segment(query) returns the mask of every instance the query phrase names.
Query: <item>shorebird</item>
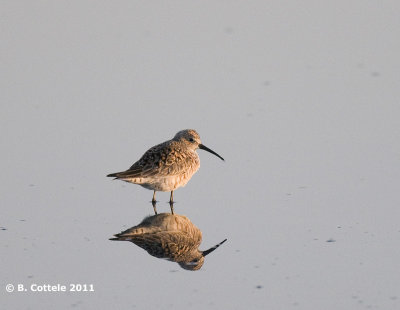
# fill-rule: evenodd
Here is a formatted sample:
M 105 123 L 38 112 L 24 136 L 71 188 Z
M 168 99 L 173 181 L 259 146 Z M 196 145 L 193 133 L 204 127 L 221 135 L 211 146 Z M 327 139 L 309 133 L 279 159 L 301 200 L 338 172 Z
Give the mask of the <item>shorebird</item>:
M 166 259 L 170 261 L 176 262 L 183 268 L 187 270 L 197 270 L 201 268 L 204 262 L 204 258 L 227 240 L 227 239 L 205 251 L 202 251 L 198 249 L 202 241 L 202 233 L 186 216 L 163 213 L 156 215 L 147 217 L 138 225 L 118 234 L 109 240 L 122 241 L 129 241 L 144 249 L 151 255 L 158 258 Z
M 194 129 L 180 130 L 171 140 L 166 141 L 151 148 L 136 162 L 126 171 L 109 174 L 107 177 L 113 177 L 128 182 L 140 185 L 147 189 L 154 190 L 152 201 L 154 207 L 156 191 L 171 191 L 170 199 L 171 210 L 173 214 L 173 191 L 180 187 L 185 186 L 200 166 L 200 160 L 196 151 L 198 148 L 209 152 L 224 160 L 220 155 L 202 144 L 198 133 Z

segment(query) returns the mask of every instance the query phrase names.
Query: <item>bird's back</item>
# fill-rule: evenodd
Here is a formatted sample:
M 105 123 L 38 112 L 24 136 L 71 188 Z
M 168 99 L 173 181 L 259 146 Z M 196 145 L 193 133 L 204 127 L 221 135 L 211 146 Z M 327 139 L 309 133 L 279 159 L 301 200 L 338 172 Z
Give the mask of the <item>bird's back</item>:
M 169 140 L 151 148 L 136 162 L 126 171 L 110 174 L 109 176 L 129 182 L 139 184 L 147 188 L 162 191 L 169 191 L 185 185 L 192 176 L 200 167 L 200 161 L 197 153 L 184 147 L 179 141 Z

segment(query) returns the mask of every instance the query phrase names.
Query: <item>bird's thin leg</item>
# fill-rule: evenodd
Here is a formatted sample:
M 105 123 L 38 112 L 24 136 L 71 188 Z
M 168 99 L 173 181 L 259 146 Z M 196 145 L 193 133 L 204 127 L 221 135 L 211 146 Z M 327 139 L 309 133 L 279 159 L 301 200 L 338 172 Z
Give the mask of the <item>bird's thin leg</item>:
M 171 194 L 169 204 L 170 204 L 171 214 L 174 214 L 173 205 L 174 204 L 173 199 L 173 191 L 171 191 Z
M 154 190 L 152 201 L 153 204 L 157 202 L 156 201 L 155 197 L 156 191 Z
M 156 201 L 154 200 L 153 199 L 152 204 L 154 211 L 155 215 L 157 215 L 158 214 L 156 208 Z

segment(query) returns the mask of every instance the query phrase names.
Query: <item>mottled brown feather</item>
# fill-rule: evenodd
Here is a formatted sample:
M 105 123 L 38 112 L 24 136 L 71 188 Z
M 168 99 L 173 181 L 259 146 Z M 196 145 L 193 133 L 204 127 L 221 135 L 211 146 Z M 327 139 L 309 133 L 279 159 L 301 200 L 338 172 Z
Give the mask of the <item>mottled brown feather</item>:
M 155 176 L 161 177 L 164 176 L 172 176 L 182 174 L 186 172 L 188 168 L 195 158 L 195 155 L 190 152 L 184 152 L 176 141 L 167 141 L 151 148 L 136 162 L 126 171 L 115 173 L 109 175 L 118 179 L 131 178 L 143 178 Z

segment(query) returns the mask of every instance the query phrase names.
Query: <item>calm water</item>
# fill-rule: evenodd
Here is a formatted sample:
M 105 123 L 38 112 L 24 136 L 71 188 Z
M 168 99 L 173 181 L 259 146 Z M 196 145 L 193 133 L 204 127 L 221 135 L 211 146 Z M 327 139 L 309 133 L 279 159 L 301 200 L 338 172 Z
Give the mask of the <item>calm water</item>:
M 369 4 L 359 1 L 348 2 L 287 4 L 261 1 L 237 3 L 177 3 L 124 1 L 117 5 L 111 2 L 64 2 L 44 3 L 6 1 L 1 3 L 3 25 L 1 29 L 2 53 L 1 129 L 0 246 L 1 309 L 108 308 L 133 309 L 226 309 L 399 309 L 400 265 L 399 182 L 400 172 L 399 81 L 399 4 L 392 2 Z M 200 249 L 204 250 L 227 238 L 227 242 L 206 258 L 201 269 L 194 272 L 181 269 L 177 263 L 155 258 L 133 244 L 110 241 L 114 234 L 138 224 L 154 211 L 150 203 L 152 192 L 138 186 L 110 180 L 105 175 L 127 168 L 151 146 L 171 138 L 177 130 L 195 128 L 206 145 L 225 158 L 225 162 L 200 149 L 201 168 L 188 184 L 174 193 L 175 213 L 186 216 L 202 231 L 203 239 Z M 88 292 L 31 292 L 30 284 L 42 285 L 86 285 Z M 169 212 L 169 193 L 158 193 L 158 212 Z M 7 294 L 6 284 L 13 284 L 16 291 Z M 17 292 L 20 283 L 28 290 Z

